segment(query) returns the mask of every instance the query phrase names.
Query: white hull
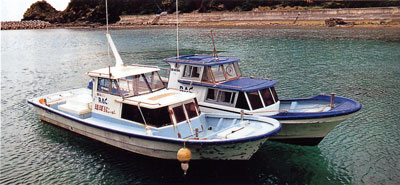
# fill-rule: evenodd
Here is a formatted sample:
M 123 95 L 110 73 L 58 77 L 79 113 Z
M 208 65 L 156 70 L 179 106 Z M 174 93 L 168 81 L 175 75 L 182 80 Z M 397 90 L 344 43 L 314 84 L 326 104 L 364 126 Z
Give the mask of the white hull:
M 351 113 L 347 115 L 330 117 L 322 118 L 302 119 L 290 120 L 279 120 L 282 126 L 281 131 L 275 135 L 270 137 L 273 139 L 293 139 L 295 138 L 300 139 L 304 138 L 311 139 L 315 138 L 317 139 L 321 139 L 324 137 L 333 129 L 340 123 L 350 117 L 351 117 Z
M 323 118 L 300 119 L 288 120 L 279 120 L 282 126 L 280 132 L 270 137 L 271 140 L 287 140 L 294 139 L 292 140 L 299 139 L 300 144 L 302 139 L 307 139 L 311 140 L 315 139 L 316 141 L 312 143 L 317 143 L 321 140 L 333 129 L 339 124 L 345 120 L 352 116 L 352 113 L 347 115 L 338 116 L 334 116 Z M 222 110 L 205 107 L 201 106 L 201 110 L 204 112 L 208 112 L 226 114 L 235 114 L 235 113 Z
M 144 155 L 164 159 L 176 159 L 177 151 L 183 147 L 183 142 L 171 143 L 173 142 L 165 142 L 131 136 L 117 133 L 86 125 L 51 112 L 35 106 L 35 108 L 39 115 L 41 120 L 90 138 L 125 150 Z M 186 147 L 192 151 L 192 160 L 206 159 L 215 160 L 248 160 L 268 138 L 265 138 L 254 141 L 249 141 L 231 144 L 224 144 L 212 145 L 214 144 L 198 145 L 186 143 Z

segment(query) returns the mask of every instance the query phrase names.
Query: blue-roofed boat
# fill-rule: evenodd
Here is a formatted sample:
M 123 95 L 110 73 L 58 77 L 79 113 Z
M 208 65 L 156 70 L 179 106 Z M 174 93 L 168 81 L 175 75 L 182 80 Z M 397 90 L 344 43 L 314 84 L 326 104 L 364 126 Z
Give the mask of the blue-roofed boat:
M 88 72 L 88 76 L 92 79 L 90 88 L 81 88 L 45 95 L 28 100 L 35 108 L 41 120 L 104 143 L 136 153 L 156 158 L 186 160 L 200 160 L 204 159 L 217 160 L 248 160 L 269 137 L 277 133 L 281 127 L 280 123 L 275 119 L 248 115 L 230 115 L 206 113 L 202 113 L 198 106 L 195 94 L 172 89 L 166 89 L 158 73 L 160 68 L 156 67 L 139 65 L 125 65 L 118 53 L 109 34 L 106 34 L 115 58 L 117 65 Z M 192 152 L 180 155 L 181 148 Z
M 168 88 L 178 89 L 182 91 L 195 93 L 199 102 L 200 109 L 204 112 L 238 114 L 243 113 L 249 115 L 265 116 L 278 119 L 282 125 L 281 131 L 270 139 L 291 143 L 305 145 L 316 145 L 334 128 L 341 122 L 352 116 L 356 112 L 361 109 L 361 104 L 354 100 L 347 98 L 332 95 L 319 95 L 314 97 L 302 99 L 294 99 L 280 100 L 275 90 L 276 81 L 269 79 L 243 76 L 238 64 L 240 60 L 236 57 L 211 55 L 186 55 L 184 56 L 167 58 L 162 60 L 170 65 L 170 73 L 168 83 Z

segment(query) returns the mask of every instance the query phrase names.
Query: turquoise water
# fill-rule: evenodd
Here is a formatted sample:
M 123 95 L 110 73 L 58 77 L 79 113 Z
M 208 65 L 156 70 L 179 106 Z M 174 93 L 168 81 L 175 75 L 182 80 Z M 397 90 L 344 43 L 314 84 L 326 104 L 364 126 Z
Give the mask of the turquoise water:
M 183 176 L 179 162 L 155 159 L 131 153 L 91 140 L 41 122 L 35 112 L 32 106 L 26 103 L 26 99 L 45 94 L 86 86 L 89 79 L 84 72 L 108 66 L 106 40 L 104 31 L 70 30 L 65 29 L 1 31 L 1 156 L 0 183 L 67 184 L 223 184 L 400 184 L 400 176 L 400 30 L 390 29 L 318 29 L 215 29 L 216 49 L 223 55 L 233 55 L 241 58 L 240 65 L 244 74 L 248 76 L 259 76 L 278 80 L 276 89 L 280 98 L 292 98 L 309 97 L 322 93 L 334 92 L 338 95 L 352 98 L 361 102 L 364 106 L 355 116 L 340 124 L 317 146 L 297 146 L 274 142 L 266 142 L 250 161 L 192 161 L 187 176 Z M 112 37 L 125 63 L 138 63 L 168 67 L 160 60 L 176 55 L 175 29 L 138 29 L 136 30 L 112 30 Z M 208 29 L 180 29 L 180 54 L 211 53 L 213 48 Z

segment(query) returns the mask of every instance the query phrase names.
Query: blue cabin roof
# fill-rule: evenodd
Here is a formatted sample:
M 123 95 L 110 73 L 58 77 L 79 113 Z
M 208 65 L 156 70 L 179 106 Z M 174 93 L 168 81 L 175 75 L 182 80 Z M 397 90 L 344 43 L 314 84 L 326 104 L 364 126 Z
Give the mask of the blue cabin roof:
M 240 77 L 240 78 L 233 80 L 226 81 L 221 83 L 215 84 L 206 83 L 194 82 L 183 80 L 179 80 L 180 83 L 186 84 L 190 84 L 200 86 L 210 87 L 219 89 L 223 89 L 235 91 L 248 92 L 265 89 L 274 86 L 276 83 L 276 81 L 272 80 L 263 79 L 247 77 Z
M 219 56 L 217 60 L 214 56 L 210 55 L 201 55 L 195 54 L 197 55 L 188 55 L 180 56 L 178 60 L 177 57 L 173 57 L 165 59 L 162 61 L 169 63 L 174 63 L 189 64 L 205 66 L 210 66 L 226 64 L 238 62 L 240 61 L 239 59 L 234 57 L 220 56 Z

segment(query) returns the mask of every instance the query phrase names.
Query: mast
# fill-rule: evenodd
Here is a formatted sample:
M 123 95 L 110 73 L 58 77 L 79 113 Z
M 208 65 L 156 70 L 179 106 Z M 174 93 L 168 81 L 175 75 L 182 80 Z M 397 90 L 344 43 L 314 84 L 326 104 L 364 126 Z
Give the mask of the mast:
M 178 0 L 176 0 L 176 39 L 177 55 L 177 61 L 179 58 L 179 19 L 178 4 Z
M 108 65 L 109 71 L 109 76 L 111 79 L 112 74 L 111 73 L 111 62 L 110 51 L 110 47 L 111 46 L 107 45 L 107 55 L 108 61 L 109 67 Z M 105 0 L 106 14 L 106 36 L 109 32 L 108 27 L 108 9 L 107 0 Z
M 108 7 L 107 0 L 105 1 L 106 11 L 106 35 L 108 42 L 109 45 L 107 46 L 110 47 L 111 47 L 111 49 L 115 58 L 116 62 L 115 67 L 123 67 L 124 65 L 124 64 L 121 58 L 113 41 L 110 35 L 108 25 Z M 109 48 L 108 47 L 108 52 L 109 52 Z M 109 64 L 109 68 L 110 70 L 110 66 Z M 110 74 L 111 76 L 111 73 Z
M 214 58 L 217 60 L 219 60 L 215 45 L 213 34 L 213 29 L 211 29 L 210 32 L 211 32 L 211 36 L 213 45 L 214 49 L 213 47 Z

